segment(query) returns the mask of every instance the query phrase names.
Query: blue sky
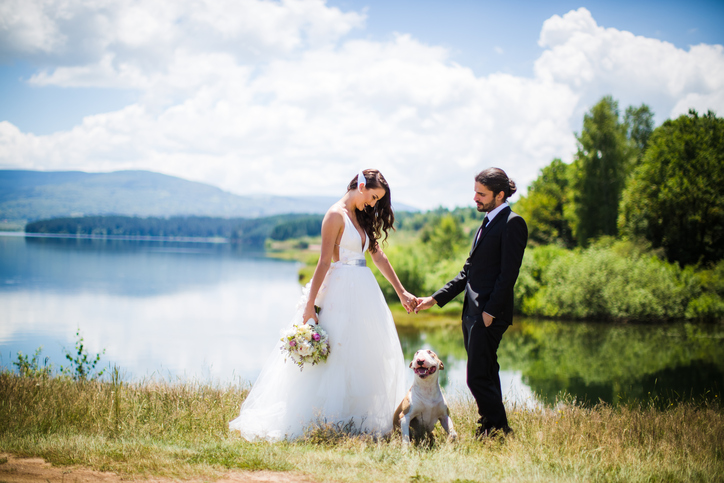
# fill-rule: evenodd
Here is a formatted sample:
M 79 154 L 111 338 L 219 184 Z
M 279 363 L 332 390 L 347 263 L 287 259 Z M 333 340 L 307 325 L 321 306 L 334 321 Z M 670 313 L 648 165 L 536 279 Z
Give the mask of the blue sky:
M 501 71 L 526 76 L 532 75 L 534 62 L 543 50 L 537 44 L 542 23 L 555 14 L 561 15 L 581 7 L 587 8 L 600 25 L 628 31 L 638 35 L 660 39 L 682 48 L 701 43 L 724 44 L 724 1 L 622 1 L 618 0 L 598 1 L 492 1 L 470 0 L 466 1 L 394 0 L 336 0 L 327 3 L 345 9 L 361 10 L 367 8 L 368 18 L 365 30 L 356 34 L 383 41 L 393 32 L 408 32 L 425 43 L 446 46 L 453 52 L 452 58 L 480 75 Z M 502 53 L 496 52 L 495 47 L 502 49 Z
M 624 106 L 646 102 L 655 110 L 657 123 L 693 108 L 724 113 L 724 2 L 547 2 L 288 0 L 283 2 L 210 0 L 201 3 L 121 0 L 109 4 L 88 0 L 55 1 L 3 0 L 0 9 L 0 51 L 0 169 L 112 171 L 122 169 L 147 169 L 210 183 L 239 194 L 337 194 L 361 166 L 382 168 L 402 201 L 422 207 L 469 204 L 469 180 L 478 169 L 498 164 L 525 187 L 554 156 L 571 161 L 583 113 L 603 95 L 611 94 Z

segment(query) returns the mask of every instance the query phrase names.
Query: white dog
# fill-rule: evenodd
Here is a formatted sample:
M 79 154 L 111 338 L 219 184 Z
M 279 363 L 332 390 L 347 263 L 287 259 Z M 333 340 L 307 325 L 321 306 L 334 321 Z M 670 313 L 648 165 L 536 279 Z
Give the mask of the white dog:
M 393 428 L 400 428 L 403 442 L 410 443 L 411 429 L 413 440 L 431 436 L 436 423 L 440 421 L 442 427 L 454 442 L 457 438 L 445 399 L 441 391 L 438 380 L 439 375 L 437 371 L 445 369 L 443 363 L 432 350 L 420 350 L 415 353 L 409 367 L 414 369 L 415 375 L 413 383 L 410 389 L 395 411 L 393 418 Z

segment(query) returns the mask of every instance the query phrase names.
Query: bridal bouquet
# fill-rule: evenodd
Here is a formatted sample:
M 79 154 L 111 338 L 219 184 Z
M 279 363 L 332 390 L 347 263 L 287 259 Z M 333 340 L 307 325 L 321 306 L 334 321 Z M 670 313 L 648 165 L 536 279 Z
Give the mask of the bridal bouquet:
M 317 364 L 326 360 L 330 352 L 330 345 L 328 335 L 319 325 L 310 322 L 306 324 L 293 325 L 290 329 L 283 332 L 281 340 L 282 344 L 280 349 L 283 353 L 294 361 L 302 370 L 305 363 Z

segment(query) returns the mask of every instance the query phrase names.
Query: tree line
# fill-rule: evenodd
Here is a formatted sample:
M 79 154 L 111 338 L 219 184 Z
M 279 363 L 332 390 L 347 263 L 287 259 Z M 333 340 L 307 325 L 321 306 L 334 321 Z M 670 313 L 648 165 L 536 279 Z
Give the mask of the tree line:
M 306 215 L 290 214 L 259 218 L 223 218 L 194 216 L 162 218 L 156 217 L 110 216 L 90 216 L 71 218 L 55 218 L 28 223 L 25 228 L 25 233 L 33 233 L 104 236 L 157 237 L 188 237 L 223 238 L 235 243 L 262 248 L 268 238 L 279 240 L 309 236 L 317 236 L 321 229 L 322 215 Z
M 609 96 L 604 98 L 585 115 L 581 134 L 577 136 L 578 148 L 571 165 L 555 159 L 541 171 L 540 176 L 530 185 L 527 195 L 515 203 L 515 208 L 528 222 L 531 242 L 535 245 L 555 243 L 569 248 L 589 246 L 592 241 L 604 236 L 646 240 L 653 249 L 662 249 L 666 260 L 684 265 L 711 264 L 724 258 L 724 119 L 716 117 L 711 111 L 701 116 L 694 110 L 653 129 L 653 114 L 648 106 L 630 107 L 620 116 L 617 102 Z

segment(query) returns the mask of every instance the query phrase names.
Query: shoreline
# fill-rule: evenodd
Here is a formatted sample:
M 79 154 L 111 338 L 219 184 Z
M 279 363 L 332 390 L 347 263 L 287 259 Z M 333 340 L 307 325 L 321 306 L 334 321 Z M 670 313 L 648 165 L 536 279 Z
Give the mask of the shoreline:
M 13 237 L 41 238 L 78 239 L 105 240 L 142 241 L 151 241 L 164 242 L 168 241 L 175 242 L 198 243 L 205 243 L 222 244 L 233 243 L 230 239 L 222 237 L 179 237 L 128 235 L 103 235 L 81 234 L 71 234 L 33 233 L 0 231 L 0 236 Z

